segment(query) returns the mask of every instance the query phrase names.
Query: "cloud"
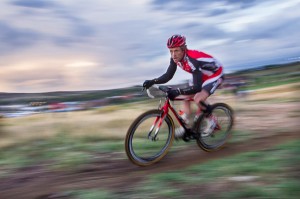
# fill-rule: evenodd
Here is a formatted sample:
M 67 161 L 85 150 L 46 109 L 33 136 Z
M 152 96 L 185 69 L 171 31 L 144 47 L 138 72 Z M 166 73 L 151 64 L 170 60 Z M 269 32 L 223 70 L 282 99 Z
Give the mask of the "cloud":
M 27 1 L 19 0 L 15 0 L 17 1 L 13 1 L 12 4 L 18 6 L 33 8 L 46 8 L 51 7 L 55 5 L 53 2 L 54 1 L 40 0 L 25 0 Z
M 272 61 L 278 61 L 278 58 L 283 59 L 293 54 L 291 49 L 287 51 L 286 47 L 299 46 L 299 42 L 295 42 L 297 37 L 297 33 L 299 30 L 299 19 L 300 15 L 297 11 L 300 5 L 297 1 L 289 1 L 281 2 L 267 1 L 265 2 L 255 2 L 250 6 L 246 6 L 242 9 L 237 9 L 229 13 L 224 14 L 221 16 L 211 16 L 206 22 L 208 23 L 208 27 L 212 25 L 221 30 L 219 35 L 216 35 L 217 40 L 224 41 L 221 45 L 210 45 L 202 46 L 203 48 L 212 52 L 216 56 L 223 60 L 224 65 L 235 69 L 242 66 L 256 66 L 260 63 L 272 63 Z M 293 48 L 295 54 L 300 53 L 299 49 Z M 199 37 L 204 33 L 200 32 Z M 201 46 L 201 42 L 198 42 L 199 46 Z M 271 8 L 266 11 L 265 8 Z
M 90 89 L 100 89 L 139 84 L 144 80 L 156 77 L 164 73 L 168 66 L 170 57 L 166 44 L 167 38 L 176 33 L 187 35 L 188 48 L 201 50 L 213 55 L 223 63 L 226 71 L 234 70 L 243 67 L 252 67 L 264 63 L 270 63 L 290 56 L 294 57 L 300 54 L 298 34 L 300 25 L 299 1 L 295 0 L 279 1 L 272 0 L 264 1 L 253 0 L 245 1 L 223 0 L 214 1 L 206 0 L 202 1 L 194 0 L 181 1 L 177 0 L 129 0 L 122 4 L 117 0 L 66 0 L 62 1 L 54 0 L 50 1 L 30 0 L 26 1 L 16 0 L 7 0 L 0 3 L 2 9 L 0 15 L 0 58 L 1 77 L 5 71 L 5 76 L 13 76 L 13 78 L 0 79 L 0 85 L 6 85 L 7 91 L 36 91 Z M 29 72 L 25 72 L 27 78 L 20 77 L 20 67 L 28 66 L 28 71 L 34 70 L 33 77 Z M 66 67 L 70 66 L 79 66 L 78 63 L 96 63 L 87 67 Z M 178 71 L 177 80 L 187 77 Z M 23 87 L 15 86 L 22 83 L 29 86 Z M 43 71 L 47 72 L 39 76 Z
M 198 12 L 200 14 L 202 14 L 207 17 L 223 15 L 224 14 L 232 12 L 236 10 L 247 9 L 251 7 L 256 5 L 256 0 L 241 1 L 229 0 L 216 0 L 218 1 L 204 0 L 201 1 L 197 0 L 188 0 L 184 1 L 176 0 L 155 0 L 151 3 L 155 10 L 156 9 L 164 10 L 170 12 L 175 13 L 179 13 L 181 12 L 186 13 L 190 13 L 194 14 Z
M 42 68 L 29 66 L 25 64 L 18 67 L 10 68 L 12 67 L 5 69 L 7 70 L 1 70 L 0 74 L 1 78 L 1 82 L 2 81 L 9 85 L 12 89 L 18 87 L 20 92 L 21 91 L 25 91 L 29 92 L 31 90 L 42 90 L 50 85 L 53 89 L 57 89 L 64 85 L 66 80 L 64 77 L 64 74 L 59 71 L 56 70 L 52 67 Z
M 34 31 L 20 28 L 15 28 L 4 22 L 0 22 L 0 51 L 2 55 L 2 56 L 10 51 L 14 51 L 18 49 L 23 49 L 25 48 L 33 45 L 43 37 Z

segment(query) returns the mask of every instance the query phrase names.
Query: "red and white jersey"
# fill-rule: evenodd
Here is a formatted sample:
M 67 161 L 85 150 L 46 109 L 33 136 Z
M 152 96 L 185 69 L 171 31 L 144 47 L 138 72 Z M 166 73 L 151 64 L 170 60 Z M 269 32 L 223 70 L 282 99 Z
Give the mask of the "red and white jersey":
M 200 70 L 202 74 L 202 82 L 204 82 L 209 79 L 217 77 L 219 77 L 224 74 L 223 73 L 223 68 L 219 61 L 217 60 L 213 57 L 212 56 L 200 51 L 192 50 L 187 50 L 186 54 L 182 61 L 177 63 L 177 66 L 190 73 L 192 73 L 196 70 Z
M 181 61 L 176 64 L 172 58 L 170 60 L 170 64 L 165 74 L 155 79 L 155 83 L 162 84 L 160 83 L 165 83 L 172 79 L 178 67 L 179 67 L 185 71 L 192 74 L 192 83 L 189 88 L 182 89 L 183 94 L 193 94 L 201 91 L 201 89 L 208 85 L 213 84 L 223 76 L 223 66 L 213 57 L 203 52 L 195 50 L 187 50 L 185 55 Z

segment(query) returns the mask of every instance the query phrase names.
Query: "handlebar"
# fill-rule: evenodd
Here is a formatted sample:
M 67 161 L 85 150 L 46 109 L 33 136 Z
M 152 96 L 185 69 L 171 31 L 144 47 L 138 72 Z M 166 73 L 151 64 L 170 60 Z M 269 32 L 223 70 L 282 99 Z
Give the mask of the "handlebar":
M 155 84 L 150 87 L 152 87 L 157 89 L 165 93 L 166 95 L 167 98 L 167 94 L 166 94 L 170 89 L 171 91 L 172 87 L 163 85 L 159 85 Z M 180 97 L 176 98 L 173 100 L 171 101 L 194 101 L 193 97 Z M 152 97 L 152 99 L 156 97 L 152 95 L 149 89 L 150 88 L 146 89 L 147 94 L 151 99 Z M 145 88 L 145 86 L 143 89 L 144 92 Z
M 171 89 L 171 87 L 158 85 L 154 84 L 153 86 L 152 84 L 152 87 L 160 90 L 165 93 L 167 93 L 167 91 Z M 150 98 L 154 98 L 156 97 L 152 95 L 149 89 L 146 89 L 147 94 Z
M 146 89 L 147 95 L 151 98 L 155 98 L 151 93 L 149 89 L 150 88 Z M 154 84 L 152 87 L 159 89 L 159 86 Z
M 148 88 L 146 91 L 148 96 L 151 98 L 155 98 L 150 92 Z

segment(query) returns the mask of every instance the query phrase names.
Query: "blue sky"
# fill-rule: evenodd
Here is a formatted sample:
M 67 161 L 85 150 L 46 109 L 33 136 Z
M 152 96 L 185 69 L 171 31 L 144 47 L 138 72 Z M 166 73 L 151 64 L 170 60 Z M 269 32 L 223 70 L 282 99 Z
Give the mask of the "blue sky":
M 142 84 L 143 80 L 154 78 L 165 72 L 168 66 L 170 57 L 165 41 L 173 34 L 182 34 L 186 36 L 188 48 L 200 50 L 212 55 L 218 59 L 224 66 L 227 73 L 239 69 L 286 61 L 290 59 L 299 59 L 300 55 L 300 0 L 294 0 L 281 1 L 275 0 L 252 0 L 246 1 L 224 0 L 189 0 L 183 1 L 173 0 L 64 0 L 1 0 L 0 5 L 1 9 L 0 16 L 0 92 L 37 92 L 75 90 L 94 90 L 116 88 Z M 179 69 L 171 83 L 190 78 L 190 74 L 185 73 Z

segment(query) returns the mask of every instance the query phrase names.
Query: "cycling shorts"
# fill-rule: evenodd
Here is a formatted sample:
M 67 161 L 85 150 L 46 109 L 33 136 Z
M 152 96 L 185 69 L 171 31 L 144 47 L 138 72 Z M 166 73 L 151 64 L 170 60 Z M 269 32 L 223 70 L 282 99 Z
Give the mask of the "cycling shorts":
M 209 95 L 212 95 L 218 87 L 222 84 L 223 80 L 223 76 L 219 77 L 217 77 L 209 79 L 207 79 L 204 83 L 203 81 L 202 88 L 203 89 L 209 93 Z

